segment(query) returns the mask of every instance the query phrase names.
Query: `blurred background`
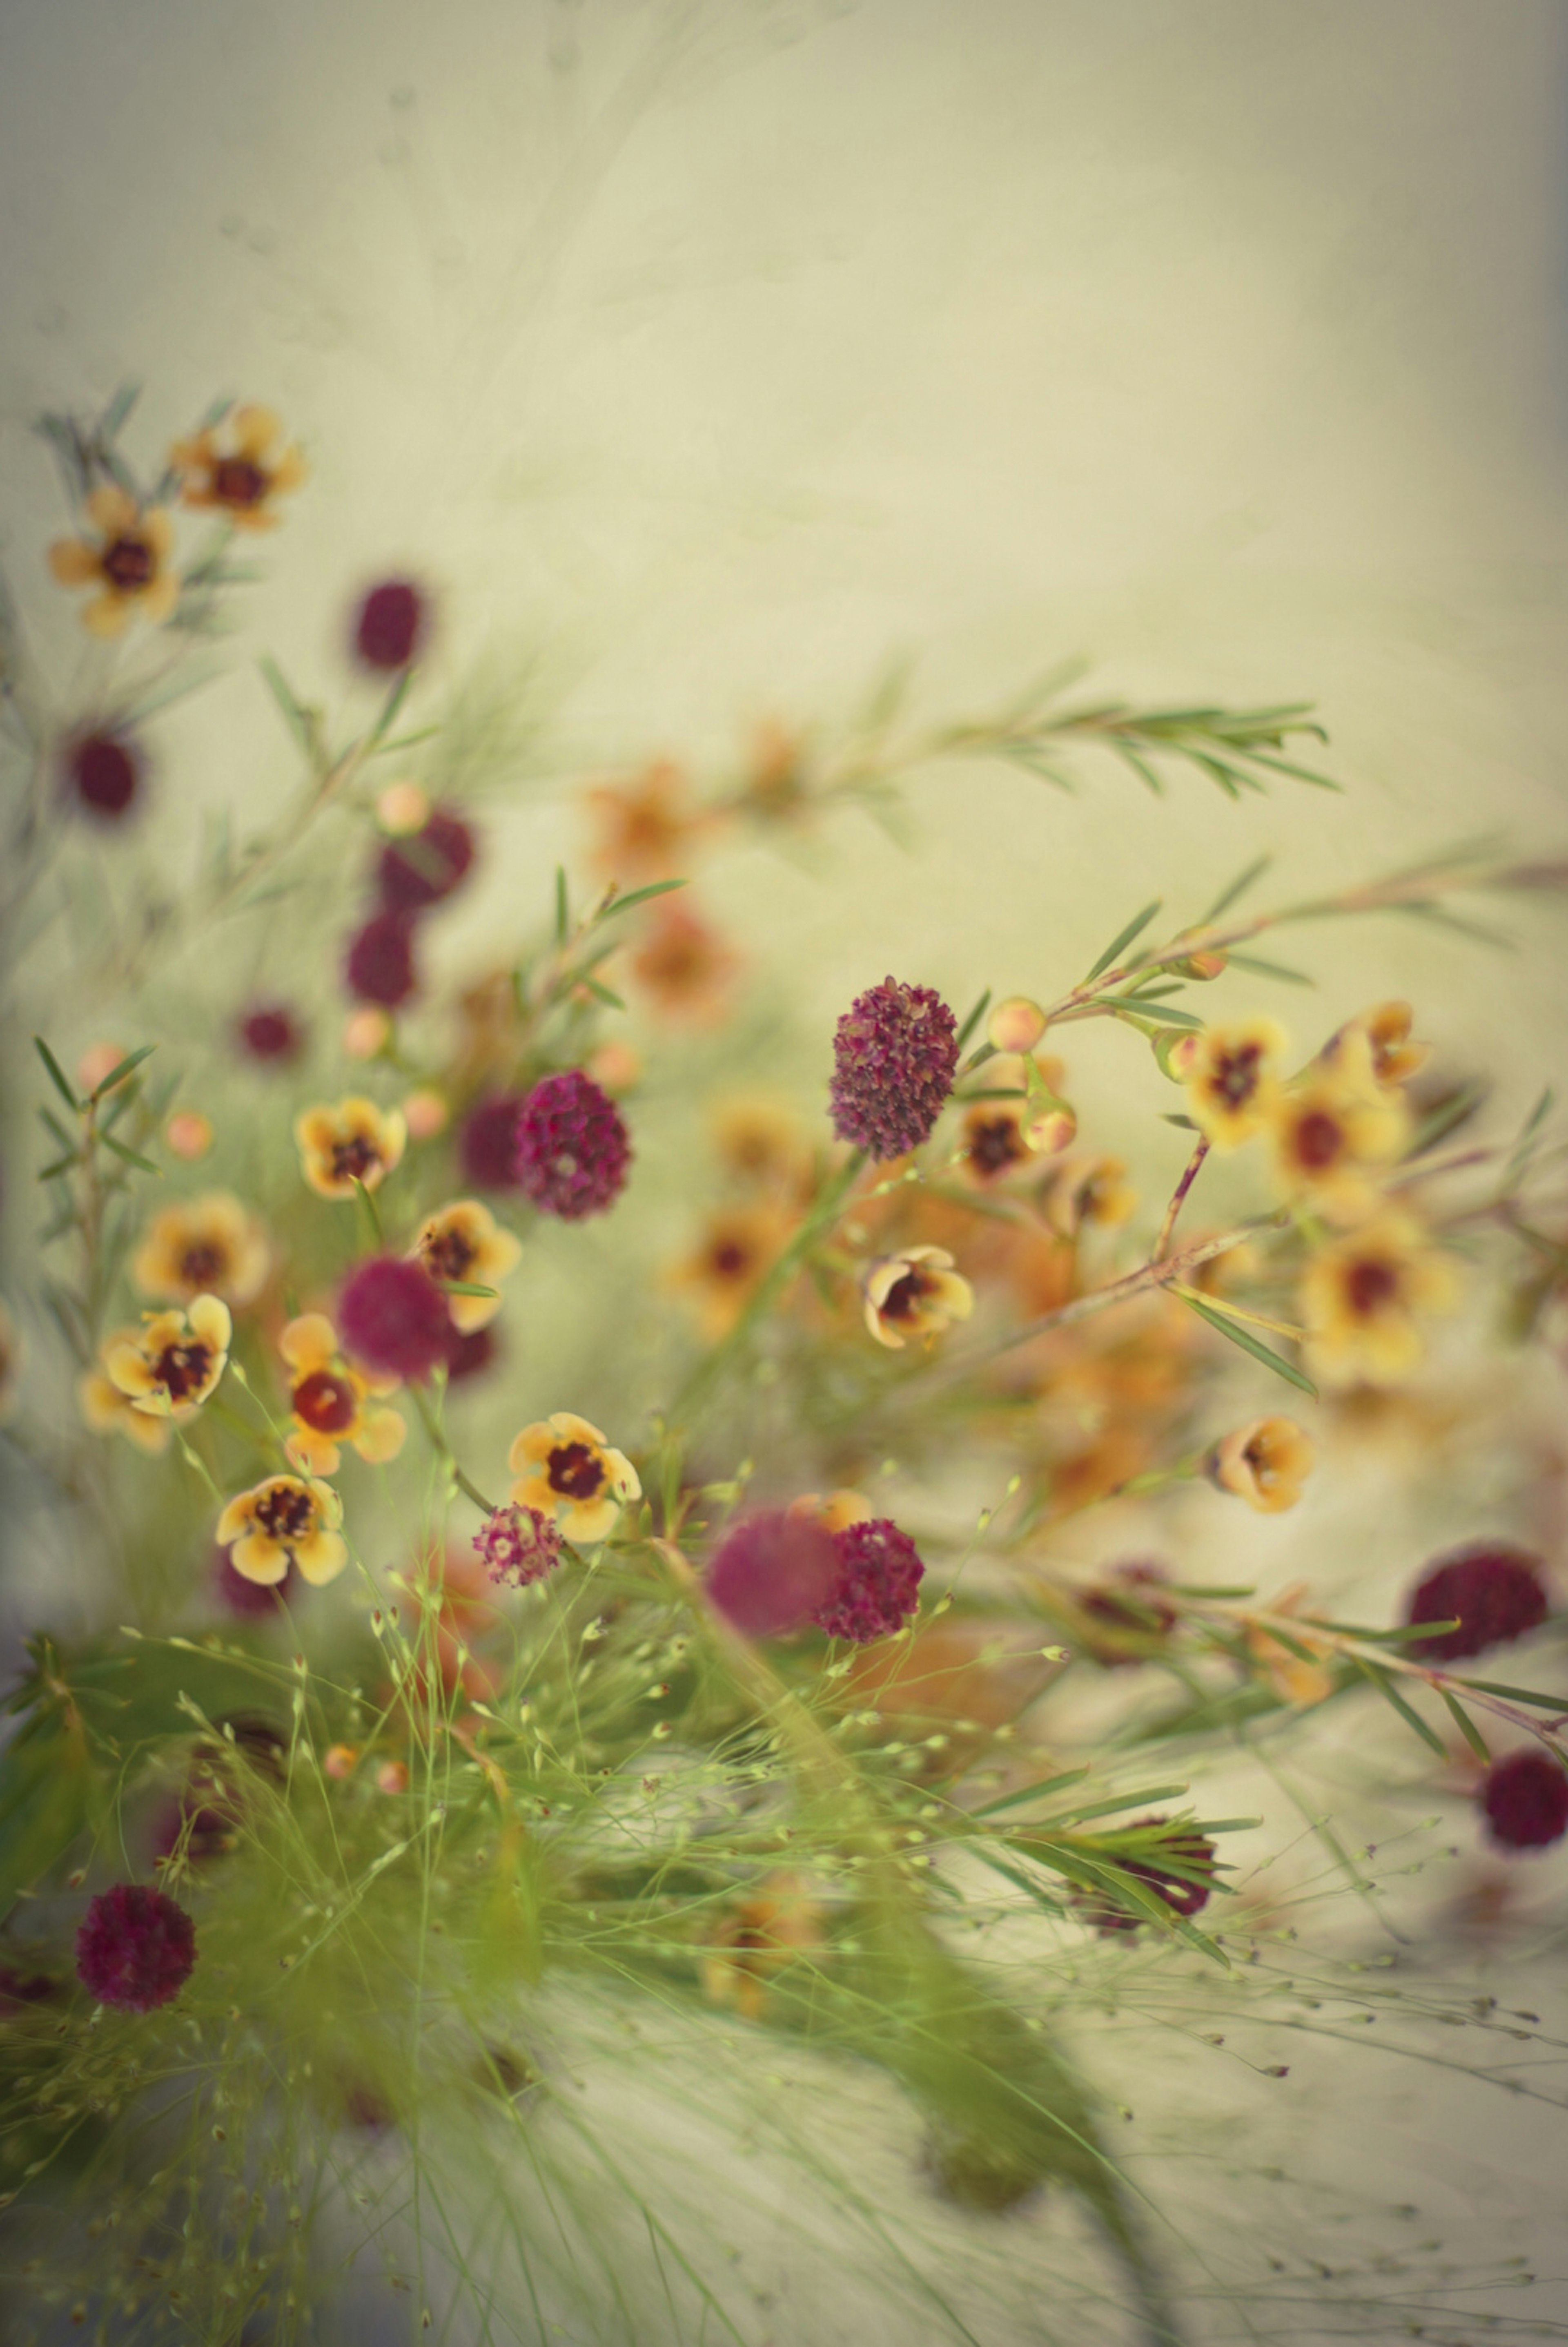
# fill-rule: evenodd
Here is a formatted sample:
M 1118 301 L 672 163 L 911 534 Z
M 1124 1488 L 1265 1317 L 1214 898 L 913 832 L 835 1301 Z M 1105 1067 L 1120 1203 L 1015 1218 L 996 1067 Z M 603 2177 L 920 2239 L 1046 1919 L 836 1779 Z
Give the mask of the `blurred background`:
M 1079 801 L 1012 770 L 947 764 L 911 781 L 907 850 L 852 813 L 805 857 L 738 851 L 707 887 L 717 917 L 795 991 L 779 1072 L 820 1082 L 822 1038 L 850 994 L 891 969 L 943 989 L 1058 992 L 1151 896 L 1186 917 L 1255 855 L 1274 853 L 1281 895 L 1347 881 L 1484 831 L 1555 853 L 1568 841 L 1568 336 L 1564 336 L 1568 16 L 1554 1 L 1064 0 L 4 0 L 0 7 L 0 554 L 62 698 L 82 641 L 42 561 L 65 517 L 33 416 L 146 383 L 126 444 L 147 465 L 221 392 L 275 405 L 311 456 L 228 682 L 159 716 L 153 840 L 178 875 L 204 806 L 265 818 L 293 782 L 289 746 L 248 656 L 270 648 L 303 696 L 364 713 L 346 658 L 345 613 L 370 579 L 404 569 L 439 595 L 434 687 L 483 688 L 526 738 L 515 794 L 486 815 L 487 869 L 435 948 L 455 971 L 545 916 L 555 861 L 583 868 L 579 783 L 663 754 L 721 774 L 768 717 L 833 733 L 894 658 L 913 657 L 913 707 L 935 718 L 983 712 L 1059 659 L 1088 658 L 1087 690 L 1151 702 L 1319 702 L 1342 798 L 1295 787 L 1235 806 L 1186 774 L 1156 803 L 1117 767 L 1081 759 Z M 1455 1073 L 1493 1077 L 1502 1122 L 1563 1064 L 1561 915 L 1529 901 L 1506 908 L 1512 952 L 1394 921 L 1300 933 L 1288 951 L 1320 989 L 1278 1003 L 1306 1047 L 1369 999 L 1406 994 Z M 1371 2191 L 1436 2199 L 1461 2257 L 1550 2248 L 1556 2226 L 1553 2123 L 1393 2064 L 1388 2079 L 1316 2046 L 1315 2127 L 1330 2147 L 1352 2097 Z M 1417 1447 L 1395 1492 L 1347 1477 L 1266 1536 L 1270 1577 L 1324 1566 L 1380 1604 L 1444 1525 Z M 1104 1146 L 1147 1131 L 1149 1064 L 1120 1032 L 1071 1054 L 1074 1102 Z M 1549 2286 L 1531 2311 L 1568 2316 L 1568 2288 Z M 1367 1533 L 1416 1522 L 1391 1550 Z

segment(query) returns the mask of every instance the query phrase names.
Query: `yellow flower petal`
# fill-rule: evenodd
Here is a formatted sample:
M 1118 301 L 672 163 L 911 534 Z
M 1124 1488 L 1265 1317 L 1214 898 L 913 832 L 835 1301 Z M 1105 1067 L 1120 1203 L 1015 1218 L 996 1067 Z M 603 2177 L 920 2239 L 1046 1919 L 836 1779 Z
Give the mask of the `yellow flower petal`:
M 232 1337 L 232 1321 L 228 1307 L 215 1294 L 204 1293 L 196 1296 L 188 1307 L 187 1317 L 190 1328 L 203 1344 L 218 1354 L 227 1354 Z
M 124 632 L 128 623 L 131 612 L 131 605 L 116 592 L 109 591 L 94 599 L 83 607 L 79 615 L 84 626 L 96 636 L 105 640 L 115 639 Z
M 236 408 L 231 418 L 235 451 L 238 455 L 253 459 L 260 457 L 282 433 L 281 420 L 275 411 L 260 404 L 246 404 Z
M 335 1579 L 348 1563 L 347 1545 L 338 1532 L 321 1529 L 293 1545 L 293 1560 L 303 1578 L 314 1586 L 323 1585 Z
M 166 572 L 146 589 L 140 600 L 141 614 L 150 625 L 162 624 L 172 613 L 178 600 L 180 586 L 179 579 L 173 572 Z
M 297 1423 L 283 1447 L 290 1461 L 305 1477 L 331 1475 L 336 1471 L 341 1462 L 341 1454 L 338 1445 L 331 1438 L 314 1430 Z
M 287 1323 L 279 1338 L 280 1352 L 290 1367 L 305 1375 L 330 1363 L 339 1350 L 336 1329 L 325 1314 L 307 1313 Z
M 85 509 L 93 525 L 107 538 L 121 535 L 133 528 L 138 520 L 138 508 L 134 499 L 117 485 L 106 484 L 94 490 L 85 500 Z
M 49 567 L 56 581 L 66 586 L 80 586 L 101 576 L 99 557 L 96 551 L 79 540 L 61 540 L 52 545 L 48 553 Z
M 407 1425 L 400 1413 L 388 1408 L 366 1412 L 359 1430 L 351 1439 L 359 1456 L 369 1463 L 384 1463 L 399 1454 L 406 1439 Z
M 286 1578 L 289 1567 L 288 1554 L 279 1543 L 258 1532 L 251 1532 L 236 1541 L 229 1551 L 229 1561 L 234 1570 L 243 1578 L 260 1585 L 276 1585 Z M 219 1538 L 222 1541 L 222 1523 L 220 1520 Z

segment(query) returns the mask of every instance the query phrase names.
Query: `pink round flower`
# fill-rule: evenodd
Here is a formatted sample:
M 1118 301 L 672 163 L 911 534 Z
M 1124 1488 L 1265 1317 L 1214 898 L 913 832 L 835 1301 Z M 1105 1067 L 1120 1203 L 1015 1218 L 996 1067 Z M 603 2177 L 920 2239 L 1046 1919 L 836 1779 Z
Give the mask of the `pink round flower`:
M 372 917 L 351 940 L 345 961 L 345 977 L 350 992 L 359 1000 L 395 1010 L 416 990 L 412 922 L 405 912 L 386 911 Z
M 515 1190 L 519 1185 L 517 1162 L 518 1122 L 525 1101 L 523 1094 L 504 1094 L 480 1101 L 465 1117 L 458 1137 L 459 1156 L 465 1180 L 472 1184 L 491 1189 Z
M 1568 1773 L 1548 1752 L 1529 1747 L 1493 1765 L 1484 1781 L 1480 1796 L 1492 1840 L 1506 1849 L 1542 1849 L 1561 1839 L 1568 1827 Z
M 1539 1561 L 1525 1552 L 1502 1542 L 1479 1542 L 1457 1549 L 1437 1560 L 1409 1597 L 1406 1612 L 1407 1624 L 1457 1620 L 1457 1628 L 1410 1643 L 1409 1653 L 1437 1662 L 1475 1655 L 1493 1645 L 1512 1641 L 1538 1626 L 1546 1617 L 1547 1599 L 1539 1576 Z
M 626 1127 L 607 1094 L 578 1070 L 544 1078 L 526 1097 L 516 1123 L 516 1177 L 524 1192 L 541 1211 L 572 1222 L 609 1208 L 624 1186 L 631 1153 Z
M 176 1996 L 194 1967 L 196 1949 L 194 1926 L 188 1913 L 158 1890 L 120 1883 L 92 1899 L 76 1940 L 76 1966 L 79 1978 L 98 2003 L 126 2011 L 147 2012 Z
M 419 1380 L 447 1357 L 451 1326 L 446 1298 L 418 1262 L 390 1256 L 372 1257 L 354 1269 L 340 1292 L 336 1325 L 345 1353 L 377 1374 Z
M 562 1535 L 552 1519 L 530 1506 L 511 1504 L 495 1510 L 472 1542 L 492 1580 L 521 1587 L 543 1579 L 560 1563 L 563 1553 Z
M 294 1016 L 282 1005 L 270 1004 L 255 1007 L 239 1022 L 239 1041 L 250 1057 L 262 1061 L 287 1061 L 296 1057 L 301 1048 L 302 1035 Z
M 891 1520 L 871 1518 L 850 1523 L 833 1534 L 838 1576 L 829 1597 L 811 1616 L 830 1636 L 864 1644 L 894 1632 L 916 1611 L 923 1565 L 912 1542 Z
M 353 647 L 360 661 L 373 671 L 394 671 L 409 666 L 421 648 L 428 628 L 429 612 L 425 599 L 412 582 L 397 579 L 378 584 L 363 597 L 356 615 Z
M 377 866 L 381 902 L 387 910 L 407 913 L 422 910 L 444 899 L 456 889 L 469 871 L 475 853 L 473 836 L 465 824 L 450 809 L 438 808 L 432 813 L 422 829 L 411 836 L 384 845 Z
M 958 1064 L 957 1024 L 952 1013 L 933 989 L 895 981 L 891 976 L 857 999 L 837 1026 L 830 1100 L 835 1133 L 882 1161 L 916 1148 L 928 1139 L 952 1086 Z
M 66 781 L 87 813 L 102 821 L 118 822 L 131 810 L 143 779 L 143 760 L 135 744 L 125 737 L 110 733 L 94 733 L 71 742 L 65 754 Z
M 713 1555 L 707 1574 L 707 1592 L 715 1607 L 736 1629 L 750 1638 L 781 1635 L 816 1616 L 830 1600 L 840 1573 L 839 1555 L 833 1537 L 812 1517 L 769 1511 L 753 1516 L 732 1528 Z

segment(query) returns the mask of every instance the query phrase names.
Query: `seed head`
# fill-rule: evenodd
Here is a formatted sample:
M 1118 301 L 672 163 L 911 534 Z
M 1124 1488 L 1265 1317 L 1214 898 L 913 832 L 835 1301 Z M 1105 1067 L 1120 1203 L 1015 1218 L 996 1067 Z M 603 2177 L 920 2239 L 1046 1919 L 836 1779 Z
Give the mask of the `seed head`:
M 531 1506 L 509 1505 L 494 1510 L 472 1542 L 493 1581 L 522 1587 L 543 1579 L 560 1563 L 563 1551 L 562 1536 L 553 1520 Z

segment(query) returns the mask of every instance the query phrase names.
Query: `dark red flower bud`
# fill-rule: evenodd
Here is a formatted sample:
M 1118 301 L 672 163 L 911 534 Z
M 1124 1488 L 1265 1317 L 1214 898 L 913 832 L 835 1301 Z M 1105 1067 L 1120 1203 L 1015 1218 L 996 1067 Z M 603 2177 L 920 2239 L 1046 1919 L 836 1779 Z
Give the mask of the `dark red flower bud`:
M 578 1070 L 545 1078 L 525 1099 L 516 1124 L 516 1178 L 524 1192 L 541 1211 L 573 1221 L 608 1209 L 625 1185 L 631 1153 L 627 1132 L 617 1110 L 606 1092 Z
M 428 607 L 419 589 L 408 580 L 394 579 L 381 583 L 367 593 L 359 606 L 354 627 L 354 648 L 360 661 L 373 670 L 392 672 L 410 666 L 421 648 L 428 629 Z
M 387 909 L 404 913 L 422 910 L 445 898 L 457 888 L 473 863 L 474 839 L 467 825 L 449 809 L 435 809 L 420 833 L 384 845 L 377 866 L 381 901 Z
M 68 744 L 64 756 L 66 784 L 87 813 L 100 821 L 117 822 L 128 814 L 138 794 L 143 777 L 143 759 L 134 742 L 112 733 L 97 733 L 77 738 Z
M 243 1048 L 252 1058 L 263 1061 L 288 1061 L 298 1056 L 303 1041 L 302 1032 L 293 1015 L 281 1005 L 267 1005 L 255 1007 L 239 1021 L 239 1036 Z
M 1568 1827 L 1568 1773 L 1547 1751 L 1527 1747 L 1494 1765 L 1486 1777 L 1480 1795 L 1492 1840 L 1504 1848 L 1516 1850 L 1543 1848 L 1561 1839 Z
M 930 1135 L 952 1087 L 958 1063 L 957 1026 L 952 1012 L 933 990 L 889 979 L 857 999 L 839 1022 L 834 1043 L 834 1073 L 829 1092 L 834 1128 L 840 1138 L 864 1148 L 878 1161 L 895 1157 L 921 1144 Z
M 447 1357 L 451 1324 L 446 1298 L 419 1263 L 392 1256 L 369 1258 L 351 1273 L 340 1293 L 336 1321 L 345 1353 L 377 1373 L 420 1380 Z
M 708 1568 L 707 1589 L 713 1604 L 738 1631 L 749 1637 L 779 1636 L 812 1619 L 830 1600 L 839 1575 L 839 1559 L 833 1537 L 813 1518 L 768 1511 L 734 1526 L 716 1551 Z
M 176 1995 L 195 1966 L 195 1930 L 189 1915 L 158 1890 L 121 1883 L 92 1899 L 76 1941 L 76 1966 L 79 1978 L 97 2003 L 127 2011 L 146 2012 L 161 2005 Z
M 282 1582 L 265 1585 L 249 1580 L 234 1569 L 228 1549 L 218 1551 L 212 1581 L 217 1594 L 229 1611 L 243 1618 L 277 1619 L 279 1597 L 289 1600 L 297 1595 L 291 1559 Z
M 405 913 L 385 912 L 372 917 L 351 940 L 345 963 L 345 975 L 349 989 L 358 1000 L 374 1003 L 390 1010 L 399 1007 L 414 992 L 417 982 L 414 962 L 412 922 Z
M 447 1355 L 448 1379 L 452 1384 L 483 1374 L 494 1364 L 496 1354 L 496 1343 L 494 1329 L 488 1326 L 463 1333 L 450 1327 Z
M 1481 1542 L 1458 1548 L 1437 1560 L 1410 1596 L 1406 1611 L 1407 1624 L 1457 1620 L 1458 1628 L 1409 1643 L 1409 1653 L 1439 1662 L 1473 1655 L 1496 1644 L 1512 1641 L 1538 1626 L 1546 1618 L 1547 1600 L 1540 1577 L 1539 1559 L 1504 1542 Z
M 848 1525 L 833 1535 L 838 1571 L 830 1598 L 813 1614 L 813 1620 L 830 1636 L 864 1644 L 894 1632 L 916 1611 L 923 1565 L 912 1542 L 889 1519 L 870 1519 Z

